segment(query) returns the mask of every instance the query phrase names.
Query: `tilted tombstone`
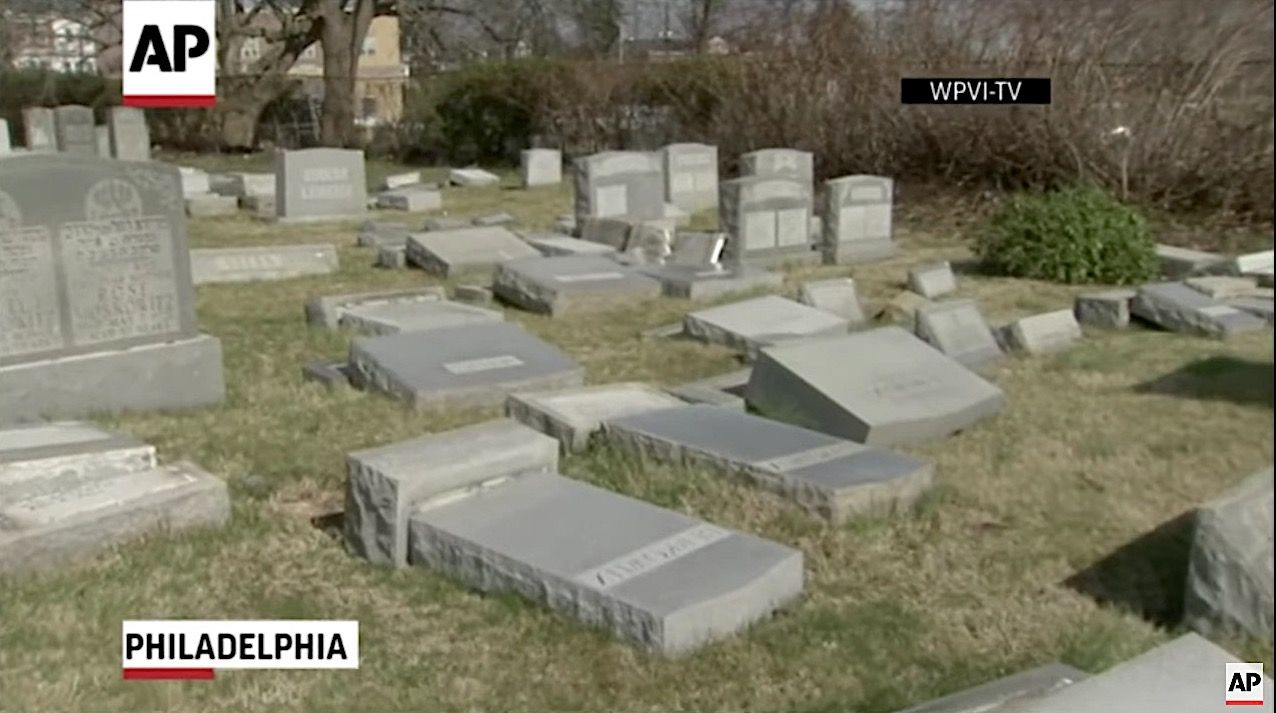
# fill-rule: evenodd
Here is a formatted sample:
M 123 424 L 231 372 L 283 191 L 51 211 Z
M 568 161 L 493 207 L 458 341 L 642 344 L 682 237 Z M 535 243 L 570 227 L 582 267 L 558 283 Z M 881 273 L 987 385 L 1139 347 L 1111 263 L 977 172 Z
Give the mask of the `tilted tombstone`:
M 728 239 L 727 235 L 723 233 L 691 232 L 676 233 L 671 254 L 665 264 L 705 268 L 717 266 L 721 261 L 722 255 Z
M 1234 334 L 1266 328 L 1265 320 L 1226 304 L 1212 299 L 1179 282 L 1165 282 L 1145 285 L 1139 289 L 1131 305 L 1131 314 L 1172 331 L 1190 333 L 1219 338 L 1224 338 Z
M 824 212 L 822 224 L 824 263 L 829 264 L 852 264 L 886 259 L 898 255 L 898 247 L 892 239 L 892 206 L 893 182 L 889 178 L 866 175 L 854 175 L 827 181 L 824 197 Z
M 0 164 L 0 254 L 4 254 L 0 299 L 0 420 L 21 420 L 114 411 L 194 407 L 220 402 L 224 394 L 220 342 L 197 331 L 181 185 L 176 168 L 156 163 L 136 164 L 64 155 L 32 154 L 8 158 Z
M 575 159 L 574 163 L 575 213 L 578 223 L 587 218 L 618 218 L 632 220 L 646 220 L 662 218 L 664 214 L 664 177 L 659 158 L 651 153 L 609 151 Z
M 422 288 L 319 296 L 310 300 L 305 305 L 306 320 L 309 325 L 336 328 L 340 326 L 343 318 L 349 310 L 365 306 L 403 302 L 437 301 L 445 298 L 445 290 L 441 287 L 434 286 Z
M 504 321 L 504 314 L 498 311 L 446 300 L 399 300 L 353 306 L 346 309 L 340 324 L 363 334 L 374 335 L 385 335 L 406 332 L 420 332 L 457 326 Z
M 810 194 L 801 183 L 786 177 L 746 177 L 721 182 L 720 221 L 721 229 L 731 237 L 725 251 L 727 261 L 762 266 L 791 262 L 806 264 L 820 262 L 821 256 L 815 249 L 809 227 L 812 208 Z
M 927 299 L 934 299 L 955 292 L 957 288 L 957 279 L 948 261 L 923 265 L 910 269 L 907 276 L 908 286 L 911 291 Z
M 564 389 L 510 394 L 505 405 L 505 415 L 527 426 L 558 440 L 564 452 L 580 452 L 587 448 L 592 437 L 600 431 L 605 420 L 659 410 L 682 407 L 687 404 L 679 399 L 647 384 L 632 382 L 623 382 Z
M 1006 401 L 1001 390 L 900 327 L 885 327 L 840 337 L 783 344 L 761 349 L 746 390 L 746 401 L 761 414 L 854 441 L 874 445 L 907 444 L 942 439 L 1000 411 Z
M 275 174 L 276 218 L 282 222 L 297 222 L 331 220 L 352 220 L 365 218 L 367 210 L 367 199 L 364 155 L 362 151 L 330 148 L 313 148 L 291 151 L 285 150 L 277 152 L 275 160 Z
M 151 159 L 150 136 L 145 114 L 143 110 L 132 107 L 111 107 L 107 117 L 112 155 L 118 160 L 146 161 Z
M 1042 354 L 1065 349 L 1081 338 L 1082 332 L 1072 309 L 1064 309 L 1023 318 L 1016 320 L 1005 328 L 1005 340 L 1010 347 L 1031 354 Z
M 555 234 L 533 234 L 524 237 L 525 241 L 534 247 L 547 257 L 582 255 L 608 256 L 617 254 L 617 250 L 614 246 L 580 239 L 565 235 Z
M 658 281 L 606 257 L 592 256 L 537 257 L 506 261 L 497 266 L 493 283 L 493 292 L 503 299 L 526 310 L 557 316 L 601 311 L 634 304 L 660 296 L 661 286 Z
M 698 300 L 712 300 L 726 295 L 765 290 L 778 290 L 784 281 L 782 274 L 748 266 L 729 266 L 717 265 L 703 266 L 671 264 L 645 266 L 638 268 L 642 273 L 660 281 L 664 296 L 681 299 Z
M 428 272 L 445 278 L 467 273 L 490 273 L 498 264 L 510 260 L 529 257 L 539 257 L 539 252 L 505 227 L 471 227 L 459 229 L 431 231 L 410 234 L 406 243 L 406 260 Z
M 53 110 L 58 150 L 65 153 L 98 156 L 98 148 L 93 111 L 88 107 L 80 105 L 63 105 Z
M 1066 664 L 1055 662 L 1023 671 L 922 703 L 896 713 L 1030 713 L 1030 709 L 1025 707 L 1035 700 L 1043 698 L 1089 677 L 1086 673 Z
M 744 154 L 740 158 L 741 176 L 766 177 L 780 177 L 792 179 L 800 183 L 807 192 L 808 196 L 813 197 L 814 191 L 814 159 L 812 153 L 788 148 L 767 148 Z
M 719 198 L 718 151 L 716 146 L 693 143 L 670 144 L 661 150 L 665 184 L 665 201 L 690 213 L 717 207 Z
M 857 325 L 865 323 L 867 319 L 860 301 L 854 280 L 850 278 L 833 278 L 806 282 L 801 285 L 798 299 L 800 303 L 845 318 L 850 325 Z
M 555 149 L 530 149 L 522 151 L 521 156 L 520 176 L 522 185 L 526 188 L 562 184 L 562 152 Z
M 53 110 L 45 107 L 30 107 L 23 109 L 24 143 L 29 152 L 48 152 L 57 151 L 56 125 Z
M 95 140 L 96 146 L 96 155 L 102 158 L 112 158 L 109 128 L 105 125 L 99 125 L 94 127 Z
M 846 334 L 849 324 L 843 318 L 776 295 L 768 295 L 713 307 L 688 313 L 684 319 L 684 329 L 687 335 L 707 343 L 718 344 L 742 350 L 751 358 L 762 347 L 785 341 Z
M 916 335 L 969 369 L 979 369 L 1000 360 L 1004 356 L 991 329 L 979 311 L 976 303 L 968 298 L 931 303 L 920 308 L 916 315 Z

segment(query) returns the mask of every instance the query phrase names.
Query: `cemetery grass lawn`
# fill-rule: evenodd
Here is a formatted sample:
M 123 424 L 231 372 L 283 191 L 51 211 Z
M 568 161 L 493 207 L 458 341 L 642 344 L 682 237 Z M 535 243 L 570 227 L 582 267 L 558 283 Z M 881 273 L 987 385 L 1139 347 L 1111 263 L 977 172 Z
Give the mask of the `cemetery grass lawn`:
M 409 413 L 387 398 L 350 391 L 328 393 L 301 380 L 299 367 L 310 359 L 342 356 L 349 335 L 306 328 L 301 305 L 312 295 L 434 284 L 420 272 L 375 270 L 371 249 L 355 248 L 353 225 L 276 227 L 240 217 L 192 221 L 193 247 L 313 242 L 338 243 L 342 267 L 335 275 L 249 285 L 219 285 L 198 288 L 199 326 L 223 341 L 228 392 L 225 405 L 205 411 L 104 420 L 158 446 L 164 460 L 190 459 L 231 482 L 235 513 L 229 527 L 117 548 L 78 567 L 7 581 L 0 588 L 0 711 L 775 711 L 888 711 L 1055 659 L 1097 672 L 1182 633 L 1172 621 L 1180 601 L 1185 534 L 1177 518 L 1273 460 L 1271 332 L 1220 342 L 1144 330 L 1090 335 L 1072 351 L 1043 358 L 1010 358 L 991 375 L 1009 397 L 1002 415 L 944 443 L 907 450 L 936 460 L 938 488 L 911 516 L 827 527 L 774 497 L 710 474 L 641 465 L 600 448 L 565 461 L 566 474 L 799 548 L 806 556 L 809 589 L 799 605 L 752 630 L 677 660 L 657 660 L 572 621 L 510 596 L 480 596 L 423 569 L 385 570 L 352 559 L 312 518 L 341 510 L 345 452 L 498 416 L 496 410 L 434 415 Z M 212 683 L 125 683 L 119 673 L 120 620 L 128 618 L 352 618 L 361 621 L 361 671 L 224 672 Z M 627 380 L 672 384 L 737 368 L 730 351 L 680 341 L 641 340 L 639 331 L 678 320 L 688 305 L 666 300 L 593 317 L 555 321 L 510 310 L 507 315 L 582 360 L 593 383 Z M 908 265 L 938 258 L 969 259 L 965 246 L 925 218 L 925 206 L 903 206 L 899 219 L 904 258 L 875 266 L 807 270 L 823 276 L 854 274 L 870 303 L 880 305 L 900 288 Z M 444 201 L 456 216 L 508 210 L 529 226 L 545 228 L 570 207 L 570 188 L 534 190 L 448 189 Z M 1077 288 L 962 274 L 960 294 L 977 298 L 991 322 L 1070 305 Z M 1273 662 L 1271 651 L 1255 641 L 1223 640 L 1243 660 Z M 1106 591 L 1128 602 L 1105 605 L 1079 590 Z M 386 214 L 381 217 L 420 223 L 425 215 Z M 792 273 L 785 289 L 792 294 L 803 275 Z M 1118 566 L 1100 563 L 1119 549 Z M 392 167 L 373 166 L 370 182 Z

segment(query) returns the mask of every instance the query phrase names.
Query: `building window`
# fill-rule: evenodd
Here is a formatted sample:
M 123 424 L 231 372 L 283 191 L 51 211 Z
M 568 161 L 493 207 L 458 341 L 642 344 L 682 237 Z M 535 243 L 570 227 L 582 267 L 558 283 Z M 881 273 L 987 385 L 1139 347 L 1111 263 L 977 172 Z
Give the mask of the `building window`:
M 246 39 L 241 47 L 240 58 L 245 61 L 255 61 L 261 58 L 261 49 L 260 38 L 253 37 Z

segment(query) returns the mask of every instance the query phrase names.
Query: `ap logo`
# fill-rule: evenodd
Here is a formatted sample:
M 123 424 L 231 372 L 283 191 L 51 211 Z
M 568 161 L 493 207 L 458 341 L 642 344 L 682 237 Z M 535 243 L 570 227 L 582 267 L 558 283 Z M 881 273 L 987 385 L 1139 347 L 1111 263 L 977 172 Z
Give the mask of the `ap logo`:
M 1226 675 L 1225 704 L 1229 706 L 1261 706 L 1265 703 L 1264 692 L 1263 663 L 1226 663 Z
M 123 104 L 136 107 L 206 107 L 215 104 L 216 68 L 215 0 L 123 0 Z

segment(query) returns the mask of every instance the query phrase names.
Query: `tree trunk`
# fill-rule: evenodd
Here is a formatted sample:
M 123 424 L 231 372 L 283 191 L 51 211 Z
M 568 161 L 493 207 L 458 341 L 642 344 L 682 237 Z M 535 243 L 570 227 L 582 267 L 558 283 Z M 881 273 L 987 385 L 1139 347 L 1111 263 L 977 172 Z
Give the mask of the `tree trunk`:
M 319 11 L 322 19 L 321 37 L 324 67 L 324 95 L 321 109 L 320 132 L 321 143 L 326 146 L 343 147 L 357 145 L 354 133 L 356 77 L 364 40 L 374 14 L 375 0 L 356 0 L 352 11 L 346 12 L 343 0 L 324 0 Z

